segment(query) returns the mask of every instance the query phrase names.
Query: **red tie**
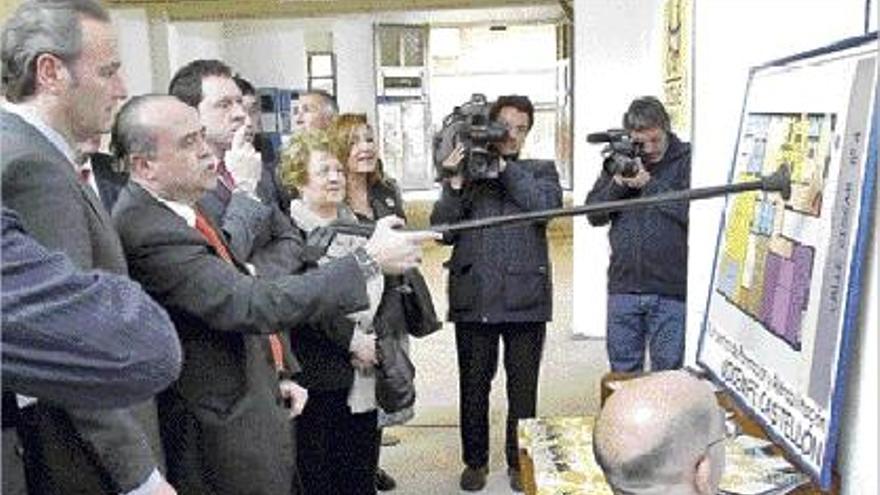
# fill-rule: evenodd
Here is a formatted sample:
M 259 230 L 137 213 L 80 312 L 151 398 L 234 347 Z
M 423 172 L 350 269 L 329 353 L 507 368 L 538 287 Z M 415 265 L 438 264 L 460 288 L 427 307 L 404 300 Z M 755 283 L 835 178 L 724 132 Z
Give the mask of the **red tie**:
M 85 185 L 89 185 L 90 178 L 91 174 L 91 168 L 83 167 L 79 169 L 78 177 L 81 184 Z
M 216 231 L 200 210 L 196 209 L 196 215 L 195 228 L 200 232 L 205 239 L 216 251 L 221 258 L 230 263 L 234 263 L 228 250 Z M 269 340 L 273 361 L 276 371 L 280 372 L 284 370 L 283 353 L 283 348 L 278 334 L 269 334 Z
M 235 186 L 235 181 L 232 175 L 225 166 L 225 162 L 221 160 L 217 163 L 217 167 L 216 167 L 219 178 L 220 177 L 221 181 L 230 191 L 234 190 Z

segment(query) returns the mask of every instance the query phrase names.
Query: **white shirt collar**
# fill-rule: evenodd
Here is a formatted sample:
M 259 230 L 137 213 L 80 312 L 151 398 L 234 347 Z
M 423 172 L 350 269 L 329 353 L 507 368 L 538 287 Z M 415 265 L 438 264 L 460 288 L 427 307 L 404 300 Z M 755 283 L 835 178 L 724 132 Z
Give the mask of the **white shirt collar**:
M 89 155 L 82 164 L 77 167 L 77 172 L 81 175 L 84 171 L 88 170 L 88 184 L 98 197 L 100 198 L 101 196 L 97 183 L 96 178 L 92 164 L 92 159 Z
M 184 203 L 164 199 L 154 195 L 157 200 L 165 205 L 175 213 L 186 221 L 187 225 L 193 228 L 196 228 L 196 212 L 194 208 Z
M 165 199 L 159 196 L 142 184 L 138 183 L 140 187 L 158 201 L 166 206 L 179 216 L 184 219 L 187 225 L 193 228 L 196 226 L 196 210 L 191 206 L 184 203 Z
M 78 169 L 76 163 L 76 153 L 64 136 L 48 125 L 32 106 L 3 101 L 3 109 L 18 116 L 27 123 L 35 128 L 41 134 L 67 158 L 76 172 Z

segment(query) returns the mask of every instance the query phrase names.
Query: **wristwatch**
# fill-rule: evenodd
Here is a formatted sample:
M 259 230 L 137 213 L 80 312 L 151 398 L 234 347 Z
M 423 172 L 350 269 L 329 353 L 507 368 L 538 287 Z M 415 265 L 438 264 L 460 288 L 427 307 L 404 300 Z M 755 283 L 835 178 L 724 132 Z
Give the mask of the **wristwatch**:
M 368 280 L 376 276 L 381 275 L 381 268 L 377 262 L 371 257 L 363 247 L 358 247 L 352 253 L 360 268 L 364 276 Z

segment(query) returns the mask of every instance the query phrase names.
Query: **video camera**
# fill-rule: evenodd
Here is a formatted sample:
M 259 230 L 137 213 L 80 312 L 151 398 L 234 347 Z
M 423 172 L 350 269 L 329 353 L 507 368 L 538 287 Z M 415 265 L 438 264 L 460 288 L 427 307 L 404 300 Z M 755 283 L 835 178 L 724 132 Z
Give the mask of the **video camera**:
M 473 94 L 470 100 L 454 108 L 453 112 L 444 118 L 441 130 L 434 135 L 433 142 L 434 161 L 438 179 L 461 173 L 466 180 L 473 181 L 498 178 L 500 171 L 500 154 L 494 144 L 506 139 L 508 132 L 504 125 L 492 121 L 489 117 L 490 106 L 484 94 Z M 442 163 L 450 154 L 459 142 L 464 146 L 464 157 L 456 170 L 450 170 L 443 167 Z
M 591 133 L 587 135 L 587 142 L 592 144 L 607 143 L 601 152 L 604 159 L 603 167 L 606 172 L 611 175 L 619 174 L 623 177 L 632 177 L 637 175 L 642 163 L 643 143 L 632 140 L 628 131 L 623 129 L 610 129 L 604 132 Z

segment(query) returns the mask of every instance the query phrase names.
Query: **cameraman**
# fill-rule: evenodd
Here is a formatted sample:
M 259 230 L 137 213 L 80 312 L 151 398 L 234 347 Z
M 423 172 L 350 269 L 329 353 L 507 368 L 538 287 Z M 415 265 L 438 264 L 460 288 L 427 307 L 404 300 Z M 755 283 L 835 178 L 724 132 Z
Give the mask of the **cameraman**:
M 497 368 L 499 339 L 503 340 L 508 402 L 506 453 L 511 488 L 521 492 L 516 427 L 518 419 L 534 417 L 539 369 L 547 322 L 551 319 L 552 287 L 545 222 L 470 231 L 445 237 L 444 242 L 454 245 L 451 258 L 445 265 L 449 270 L 449 320 L 456 323 L 456 342 L 460 381 L 460 414 L 464 469 L 459 483 L 464 491 L 478 491 L 485 487 L 489 456 L 489 398 L 492 380 Z M 474 180 L 459 172 L 444 181 L 441 195 L 431 214 L 431 225 L 561 207 L 562 193 L 555 165 L 551 161 L 518 160 L 519 152 L 534 122 L 534 109 L 528 98 L 521 96 L 502 96 L 490 108 L 489 119 L 506 126 L 508 136 L 496 145 L 500 158 L 498 178 Z M 453 171 L 461 166 L 465 151 L 459 145 L 442 164 Z
M 590 225 L 599 226 L 611 223 L 609 234 L 611 256 L 608 272 L 607 326 L 607 348 L 612 371 L 643 371 L 646 343 L 650 350 L 651 370 L 677 369 L 683 365 L 685 337 L 685 320 L 687 277 L 688 203 L 684 201 L 652 207 L 609 213 L 588 214 Z M 587 204 L 612 200 L 646 197 L 669 191 L 689 189 L 690 183 L 690 145 L 681 141 L 671 132 L 669 116 L 659 100 L 649 95 L 633 100 L 623 118 L 623 125 L 634 142 L 642 144 L 637 173 L 629 177 L 604 169 L 586 199 Z

